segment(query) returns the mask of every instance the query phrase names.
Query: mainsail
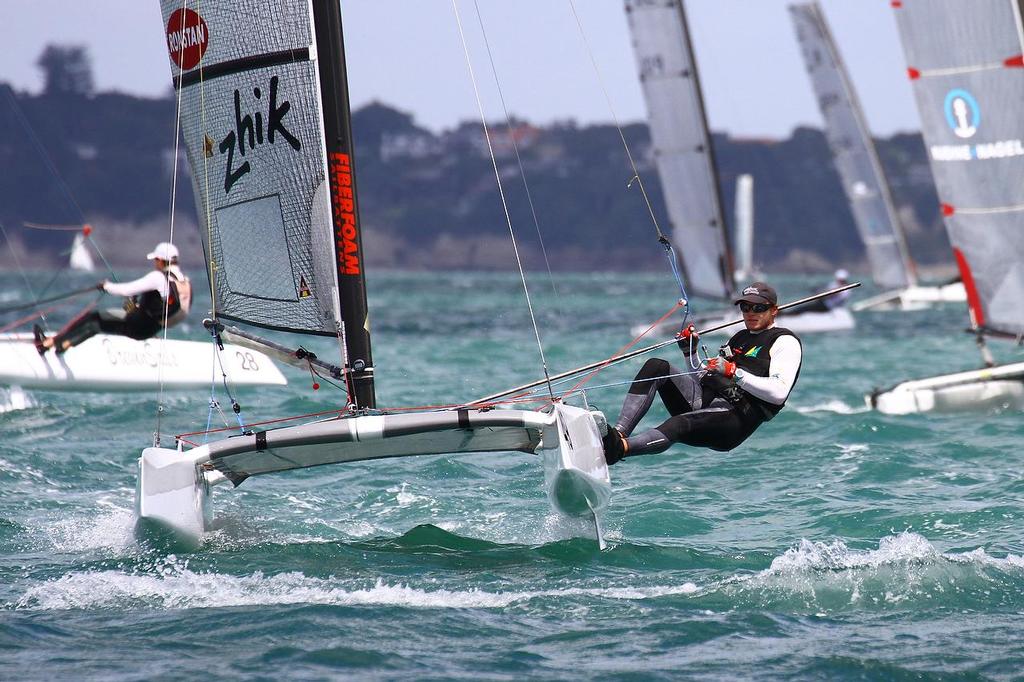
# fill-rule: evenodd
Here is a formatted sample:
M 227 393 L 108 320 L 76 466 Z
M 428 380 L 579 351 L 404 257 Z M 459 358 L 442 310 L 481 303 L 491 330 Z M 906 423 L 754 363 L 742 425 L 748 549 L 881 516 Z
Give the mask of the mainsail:
M 954 254 L 966 288 L 973 324 L 984 332 L 1017 336 L 1024 334 L 1024 206 L 1024 122 L 1020 109 L 1024 96 L 1024 64 L 1020 2 L 1016 0 L 902 0 L 893 6 L 922 123 L 922 130 Z
M 820 7 L 816 2 L 790 6 L 790 11 L 805 62 L 825 125 L 826 136 L 860 235 L 865 246 L 874 281 L 881 287 L 889 289 L 904 289 L 917 283 L 914 270 L 880 164 L 856 94 Z
M 335 0 L 281 0 L 271 5 L 207 0 L 192 6 L 179 0 L 161 0 L 174 85 L 180 96 L 180 122 L 193 176 L 199 218 L 202 225 L 216 315 L 261 327 L 299 333 L 338 336 L 344 339 L 351 399 L 358 408 L 374 407 L 372 367 L 348 99 L 340 26 L 340 4 Z
M 648 0 L 626 0 L 625 5 L 642 87 L 648 110 L 648 121 L 655 158 L 672 229 L 672 239 L 682 262 L 689 293 L 726 299 L 734 292 L 733 267 L 719 189 L 716 166 L 693 52 L 682 0 L 672 0 L 655 3 Z

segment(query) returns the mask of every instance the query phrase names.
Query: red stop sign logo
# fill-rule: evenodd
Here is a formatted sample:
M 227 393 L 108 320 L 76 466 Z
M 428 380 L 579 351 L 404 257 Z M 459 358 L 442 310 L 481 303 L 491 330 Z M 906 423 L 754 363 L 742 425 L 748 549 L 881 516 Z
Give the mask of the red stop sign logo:
M 174 63 L 183 70 L 189 70 L 198 65 L 207 48 L 208 30 L 205 20 L 196 12 L 190 9 L 183 8 L 174 11 L 169 18 L 166 31 L 167 43 L 170 56 Z

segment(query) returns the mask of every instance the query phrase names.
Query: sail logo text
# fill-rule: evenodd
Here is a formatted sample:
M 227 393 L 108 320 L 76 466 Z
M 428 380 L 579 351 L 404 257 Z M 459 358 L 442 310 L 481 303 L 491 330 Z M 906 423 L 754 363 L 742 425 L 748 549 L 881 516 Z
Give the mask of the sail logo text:
M 190 9 L 183 8 L 172 12 L 169 17 L 166 29 L 166 39 L 170 57 L 175 64 L 183 70 L 189 70 L 198 65 L 207 48 L 208 36 L 208 28 L 204 19 L 196 12 Z
M 347 275 L 360 275 L 361 271 L 359 255 L 358 229 L 355 210 L 355 196 L 352 185 L 352 172 L 349 154 L 334 152 L 329 155 L 329 179 L 331 191 L 336 249 L 340 273 Z
M 938 161 L 963 161 L 996 159 L 1020 156 L 1024 156 L 1024 144 L 1020 138 L 973 145 L 934 145 L 930 147 L 930 153 L 933 160 Z
M 270 80 L 269 103 L 265 129 L 263 112 L 257 111 L 253 114 L 242 115 L 240 90 L 235 89 L 234 97 L 235 129 L 228 132 L 220 142 L 219 149 L 221 154 L 227 154 L 224 185 L 225 193 L 229 193 L 233 185 L 251 170 L 250 162 L 246 160 L 235 168 L 235 152 L 244 158 L 247 152 L 247 142 L 250 152 L 266 142 L 275 145 L 278 133 L 296 152 L 301 149 L 300 141 L 284 126 L 284 119 L 291 107 L 290 101 L 285 100 L 277 104 L 279 76 L 273 76 Z M 263 94 L 258 86 L 252 90 L 255 100 L 260 100 Z
M 964 139 L 972 137 L 977 131 L 980 121 L 980 108 L 975 98 L 966 90 L 958 88 L 949 91 L 944 99 L 943 110 L 948 125 L 956 136 Z

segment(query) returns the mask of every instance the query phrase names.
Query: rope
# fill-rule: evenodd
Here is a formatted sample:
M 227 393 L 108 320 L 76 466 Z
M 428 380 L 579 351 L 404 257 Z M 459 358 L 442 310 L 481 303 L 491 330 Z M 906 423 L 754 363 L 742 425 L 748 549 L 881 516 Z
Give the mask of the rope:
M 512 131 L 511 117 L 506 102 L 498 75 L 489 41 L 479 8 L 478 0 L 474 0 L 474 4 L 478 21 L 500 101 L 502 106 L 510 139 L 523 182 L 525 193 L 545 264 L 550 284 L 561 316 L 561 299 L 555 283 L 551 267 L 532 196 L 515 134 Z
M 169 243 L 174 244 L 174 227 L 180 143 L 181 107 L 183 88 L 179 86 L 177 90 L 174 130 L 174 151 L 172 169 L 172 181 L 169 210 Z M 156 420 L 156 429 L 154 433 L 154 446 L 159 446 L 162 415 L 164 408 L 164 396 L 163 363 L 164 347 L 168 338 L 168 332 L 167 325 L 170 301 L 168 296 L 164 298 L 162 340 L 158 353 L 158 396 Z M 178 63 L 182 64 L 185 47 L 185 41 L 180 45 Z M 188 12 L 188 0 L 182 0 L 182 12 Z M 167 278 L 168 294 L 170 290 L 170 275 L 166 274 Z M 183 74 L 183 70 L 179 66 L 179 76 Z M 180 22 L 184 23 L 183 14 Z
M 491 136 L 487 125 L 482 103 L 458 8 L 458 0 L 452 0 L 453 8 L 479 112 L 497 185 L 517 264 L 540 356 L 543 371 L 546 378 L 550 376 L 542 342 L 533 307 L 511 218 L 491 140 Z
M 679 288 L 682 299 L 689 300 L 678 267 L 678 260 L 670 241 L 662 231 L 627 140 L 592 49 L 591 48 L 575 5 L 574 0 L 568 0 L 581 37 L 621 141 L 633 175 L 627 184 L 627 190 L 635 181 L 641 193 L 657 237 L 658 242 L 665 248 L 671 270 Z M 690 313 L 688 304 L 684 309 L 684 324 Z
M 601 365 L 579 380 L 577 384 L 571 388 L 569 392 L 573 393 L 579 390 L 597 374 L 607 367 L 618 362 L 614 358 L 626 352 L 635 345 L 650 332 L 672 315 L 681 307 L 685 306 L 685 302 L 677 302 L 672 308 L 653 323 L 639 335 L 633 339 L 611 356 Z

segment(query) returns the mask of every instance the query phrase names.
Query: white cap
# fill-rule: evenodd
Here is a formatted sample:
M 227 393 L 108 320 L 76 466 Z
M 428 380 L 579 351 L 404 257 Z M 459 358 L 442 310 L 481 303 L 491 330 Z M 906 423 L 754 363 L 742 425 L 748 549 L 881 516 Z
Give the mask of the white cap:
M 845 280 L 849 278 L 849 274 L 847 270 L 843 269 L 840 269 L 835 272 L 835 278 L 841 280 Z
M 161 242 L 146 256 L 147 260 L 159 259 L 170 262 L 179 257 L 179 252 L 176 246 L 168 242 Z

